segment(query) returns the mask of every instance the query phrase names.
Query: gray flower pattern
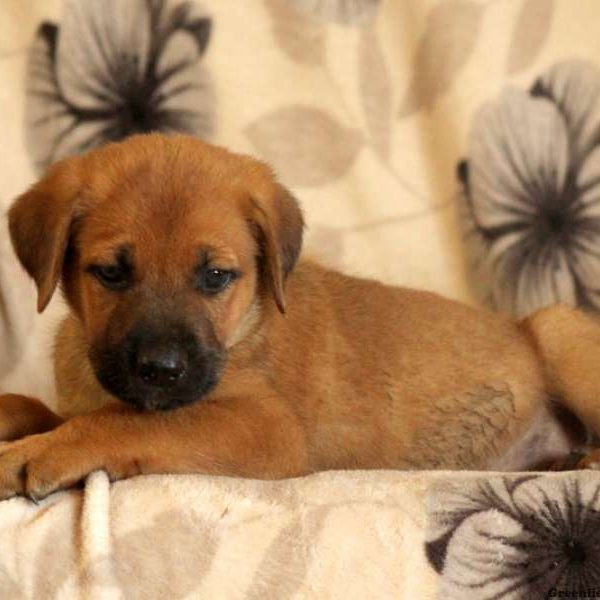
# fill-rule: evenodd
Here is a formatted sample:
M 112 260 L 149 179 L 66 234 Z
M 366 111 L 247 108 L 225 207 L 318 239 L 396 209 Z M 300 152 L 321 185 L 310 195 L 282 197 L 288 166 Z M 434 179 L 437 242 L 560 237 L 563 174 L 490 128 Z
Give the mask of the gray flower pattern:
M 593 588 L 600 589 L 600 485 L 596 477 L 560 477 L 528 475 L 519 478 L 495 477 L 452 483 L 429 493 L 430 521 L 426 550 L 430 563 L 441 575 L 439 597 L 450 600 L 522 600 L 547 597 L 551 590 L 575 591 Z
M 212 134 L 214 100 L 210 79 L 202 60 L 209 41 L 212 22 L 195 2 L 173 2 L 165 0 L 66 0 L 61 26 L 46 22 L 41 25 L 31 51 L 27 79 L 26 131 L 27 145 L 36 167 L 42 169 L 57 160 L 136 133 L 153 131 L 180 132 L 206 137 Z
M 375 17 L 381 0 L 288 0 L 293 6 L 315 18 L 322 21 L 350 25 L 363 25 L 371 22 Z
M 487 285 L 488 302 L 495 308 L 521 316 L 558 301 L 600 310 L 600 69 L 588 62 L 568 61 L 553 66 L 537 80 L 529 91 L 506 89 L 497 100 L 485 104 L 475 115 L 470 135 L 468 160 L 459 165 L 459 177 L 464 186 L 465 220 L 468 240 L 475 243 L 475 280 Z

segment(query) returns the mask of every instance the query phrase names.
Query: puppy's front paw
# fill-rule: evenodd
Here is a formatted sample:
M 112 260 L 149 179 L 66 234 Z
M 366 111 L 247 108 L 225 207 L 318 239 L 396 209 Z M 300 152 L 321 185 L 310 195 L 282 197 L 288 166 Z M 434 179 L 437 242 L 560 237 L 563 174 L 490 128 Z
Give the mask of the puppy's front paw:
M 108 465 L 94 440 L 67 424 L 51 432 L 29 436 L 17 441 L 0 444 L 0 500 L 19 495 L 25 495 L 35 501 L 42 499 L 55 491 L 72 486 L 94 470 L 106 468 L 115 479 L 121 475 L 117 465 Z
M 104 469 L 112 481 L 140 474 L 145 463 L 137 453 L 125 443 L 119 444 L 119 436 L 117 432 L 102 427 L 84 416 L 69 421 L 49 432 L 28 436 L 17 441 L 0 443 L 0 501 L 18 495 L 25 495 L 35 501 L 42 499 L 55 491 L 69 487 L 80 481 L 93 471 Z
M 0 501 L 18 495 L 29 495 L 35 499 L 42 486 L 38 474 L 39 470 L 38 463 L 41 458 L 46 455 L 51 444 L 50 434 L 39 434 L 26 437 L 14 442 L 4 442 L 0 444 Z

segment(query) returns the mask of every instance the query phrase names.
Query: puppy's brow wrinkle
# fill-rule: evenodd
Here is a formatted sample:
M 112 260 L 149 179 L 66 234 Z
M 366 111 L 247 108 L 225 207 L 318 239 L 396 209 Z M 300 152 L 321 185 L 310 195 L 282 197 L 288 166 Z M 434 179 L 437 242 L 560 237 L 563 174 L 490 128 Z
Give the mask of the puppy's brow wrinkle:
M 199 249 L 197 253 L 198 257 L 198 268 L 201 268 L 208 264 L 210 257 L 211 248 L 204 246 Z
M 129 261 L 132 259 L 133 249 L 131 245 L 121 245 L 117 250 L 116 257 L 117 255 L 118 260 L 123 261 Z

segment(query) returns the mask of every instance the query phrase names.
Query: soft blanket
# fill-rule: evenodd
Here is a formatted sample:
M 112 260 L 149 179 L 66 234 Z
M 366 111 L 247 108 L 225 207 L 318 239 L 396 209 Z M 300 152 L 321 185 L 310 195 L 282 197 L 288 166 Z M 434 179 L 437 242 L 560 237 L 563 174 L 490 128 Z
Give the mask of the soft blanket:
M 1 0 L 0 5 L 0 215 L 51 160 L 142 130 L 184 131 L 269 160 L 303 204 L 308 222 L 307 250 L 338 269 L 399 284 L 424 287 L 471 303 L 476 297 L 503 310 L 521 314 L 558 300 L 600 308 L 599 159 L 600 88 L 599 0 L 68 0 Z M 391 598 L 522 599 L 550 597 L 600 597 L 600 481 L 596 473 L 514 474 L 356 472 L 322 474 L 298 480 L 271 483 L 201 477 L 144 477 L 110 485 L 101 472 L 90 477 L 83 490 L 53 495 L 38 507 L 21 498 L 0 503 L 0 598 L 15 598 Z M 0 216 L 0 390 L 38 395 L 52 404 L 51 335 L 62 308 L 57 300 L 43 317 L 35 317 L 35 291 L 15 260 Z M 466 262 L 473 263 L 471 287 Z
M 299 479 L 271 482 L 200 476 L 146 476 L 110 485 L 104 473 L 93 473 L 82 490 L 55 494 L 37 506 L 22 498 L 0 503 L 0 597 L 20 599 L 225 599 L 362 599 L 366 598 L 478 600 L 600 596 L 600 475 L 593 473 L 494 475 L 477 473 L 357 471 L 323 473 Z

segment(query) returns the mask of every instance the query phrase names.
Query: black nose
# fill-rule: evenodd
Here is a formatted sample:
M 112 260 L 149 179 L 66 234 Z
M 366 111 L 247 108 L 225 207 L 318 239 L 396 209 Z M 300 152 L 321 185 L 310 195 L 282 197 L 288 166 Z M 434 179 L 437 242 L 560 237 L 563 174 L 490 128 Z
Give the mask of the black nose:
M 175 386 L 185 377 L 187 370 L 187 362 L 185 354 L 182 350 L 175 346 L 163 346 L 159 344 L 155 344 L 150 346 L 140 348 L 134 358 L 134 370 L 137 376 L 144 384 L 159 388 L 167 388 Z

